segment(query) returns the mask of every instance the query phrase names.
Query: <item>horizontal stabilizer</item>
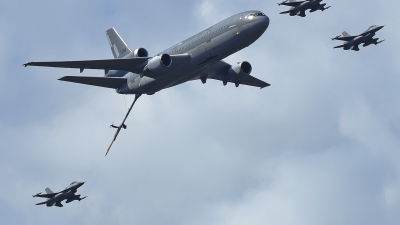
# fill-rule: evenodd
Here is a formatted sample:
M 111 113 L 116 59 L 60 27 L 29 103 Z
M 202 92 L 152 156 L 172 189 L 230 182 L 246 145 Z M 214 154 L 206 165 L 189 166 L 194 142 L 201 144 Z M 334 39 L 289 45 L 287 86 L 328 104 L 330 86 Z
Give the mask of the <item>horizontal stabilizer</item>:
M 43 202 L 42 202 L 35 204 L 38 205 L 42 205 L 47 203 L 47 201 Z
M 341 48 L 345 46 L 346 45 L 340 45 L 338 46 L 333 47 L 335 48 Z
M 93 77 L 73 76 L 65 76 L 59 79 L 59 80 L 77 83 L 102 87 L 115 89 L 121 87 L 127 80 L 126 78 L 116 77 Z

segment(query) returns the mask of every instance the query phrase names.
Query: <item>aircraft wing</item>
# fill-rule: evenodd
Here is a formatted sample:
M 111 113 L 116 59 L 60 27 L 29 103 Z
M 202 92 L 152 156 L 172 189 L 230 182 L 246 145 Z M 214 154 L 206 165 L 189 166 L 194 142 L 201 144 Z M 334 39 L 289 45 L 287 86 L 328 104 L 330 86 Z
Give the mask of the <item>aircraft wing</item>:
M 61 78 L 58 80 L 78 83 L 102 87 L 115 89 L 122 86 L 122 84 L 126 83 L 127 79 L 123 77 L 94 77 L 74 76 L 65 76 Z
M 22 65 L 26 66 L 39 66 L 48 67 L 69 68 L 79 68 L 81 72 L 85 69 L 93 69 L 116 70 L 120 70 L 129 71 L 135 73 L 140 73 L 151 57 L 137 57 L 135 58 L 121 58 L 113 59 L 93 60 L 71 61 L 59 61 L 37 62 L 29 62 Z
M 192 79 L 187 80 L 183 80 L 171 86 L 175 86 L 191 80 L 199 80 L 201 76 L 202 77 L 205 76 L 208 78 L 222 81 L 226 80 L 226 77 L 228 72 L 231 67 L 231 65 L 221 60 L 202 72 L 194 78 Z M 243 79 L 237 82 L 240 84 L 262 88 L 270 86 L 270 84 L 249 75 Z M 233 83 L 235 82 L 227 80 L 229 81 L 227 82 Z
M 53 197 L 57 194 L 59 193 L 48 193 L 44 194 L 37 194 L 32 197 L 36 197 L 51 198 Z
M 279 4 L 282 5 L 295 7 L 299 5 L 304 2 L 306 1 L 299 1 L 297 2 L 283 2 Z
M 175 55 L 170 55 L 172 61 L 171 65 L 168 69 L 168 73 L 173 73 L 174 70 L 179 69 L 186 66 L 190 60 L 191 58 L 192 57 L 188 54 L 179 54 Z M 165 75 L 164 73 L 152 73 L 147 71 L 142 75 L 156 79 Z
M 358 36 L 347 36 L 345 37 L 335 37 L 334 40 L 349 41 L 350 41 L 357 37 Z

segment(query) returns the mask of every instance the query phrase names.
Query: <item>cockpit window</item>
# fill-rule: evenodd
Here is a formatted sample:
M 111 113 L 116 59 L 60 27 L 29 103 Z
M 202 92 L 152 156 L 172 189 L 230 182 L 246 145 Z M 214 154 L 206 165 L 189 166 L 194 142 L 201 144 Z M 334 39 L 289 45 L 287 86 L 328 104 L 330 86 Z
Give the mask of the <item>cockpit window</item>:
M 252 13 L 245 17 L 246 19 L 251 20 L 258 16 L 266 16 L 264 13 L 260 12 L 258 13 Z
M 70 184 L 71 185 L 72 185 L 78 182 L 75 181 Z

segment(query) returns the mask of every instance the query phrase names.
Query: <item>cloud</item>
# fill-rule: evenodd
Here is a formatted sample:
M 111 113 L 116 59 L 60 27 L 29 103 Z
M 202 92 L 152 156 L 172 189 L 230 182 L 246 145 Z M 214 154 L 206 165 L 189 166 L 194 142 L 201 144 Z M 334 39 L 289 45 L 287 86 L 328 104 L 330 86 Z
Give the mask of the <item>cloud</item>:
M 112 3 L 102 2 L 29 3 L 7 2 L 0 24 L 7 32 L 0 37 L 0 65 L 3 70 L 0 80 L 1 84 L 0 177 L 4 182 L 0 187 L 0 221 L 5 224 L 33 224 L 56 219 L 61 224 L 205 224 L 268 224 L 399 224 L 399 187 L 398 136 L 400 132 L 397 51 L 396 11 L 388 1 L 374 2 L 369 9 L 362 1 L 351 2 L 335 1 L 331 9 L 301 18 L 277 14 L 284 9 L 274 2 L 256 1 L 217 1 L 146 2 L 118 1 Z M 62 60 L 108 58 L 112 56 L 103 31 L 114 26 L 131 48 L 144 47 L 154 54 L 236 13 L 257 8 L 270 16 L 271 23 L 264 35 L 252 45 L 226 59 L 230 64 L 245 60 L 253 65 L 253 75 L 273 85 L 261 90 L 243 86 L 237 88 L 232 85 L 223 86 L 221 82 L 210 80 L 205 84 L 195 81 L 140 98 L 127 121 L 128 129 L 122 131 L 107 158 L 104 154 L 115 131 L 108 126 L 121 121 L 133 97 L 118 95 L 112 90 L 57 81 L 62 75 L 78 75 L 78 70 L 20 67 L 23 62 L 38 60 Z M 345 30 L 354 33 L 360 32 L 371 24 L 388 24 L 377 36 L 389 40 L 380 45 L 362 49 L 356 53 L 331 48 L 337 44 L 329 39 Z M 73 180 L 87 181 L 78 192 L 90 197 L 80 202 L 73 202 L 60 209 L 35 206 L 40 200 L 29 197 L 48 186 L 58 192 Z M 83 76 L 101 76 L 103 72 L 85 70 Z M 354 8 L 363 12 L 354 14 Z

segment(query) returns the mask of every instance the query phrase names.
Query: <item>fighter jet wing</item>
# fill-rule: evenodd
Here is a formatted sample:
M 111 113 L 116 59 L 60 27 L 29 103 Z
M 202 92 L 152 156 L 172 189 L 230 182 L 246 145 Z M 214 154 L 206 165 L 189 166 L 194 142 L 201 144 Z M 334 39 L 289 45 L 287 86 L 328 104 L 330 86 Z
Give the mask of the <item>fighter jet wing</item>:
M 38 193 L 40 194 L 33 195 L 33 197 L 37 197 L 50 198 L 54 197 L 56 194 L 59 194 L 57 193 L 48 193 L 44 194 Z
M 304 2 L 306 1 L 299 1 L 297 2 L 283 2 L 278 4 L 281 5 L 290 6 L 294 7 L 299 5 Z
M 349 41 L 350 41 L 357 37 L 358 36 L 346 36 L 344 37 L 336 37 L 332 39 L 334 40 Z
M 71 61 L 59 61 L 37 62 L 29 62 L 22 65 L 26 66 L 38 66 L 49 67 L 70 68 L 79 68 L 81 72 L 85 69 L 93 69 L 116 70 L 120 70 L 129 71 L 135 73 L 140 73 L 143 69 L 147 62 L 150 57 L 137 57 L 135 58 L 121 58 L 113 59 L 93 60 Z

